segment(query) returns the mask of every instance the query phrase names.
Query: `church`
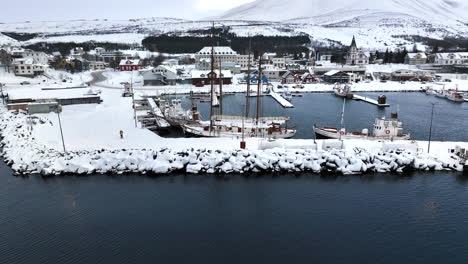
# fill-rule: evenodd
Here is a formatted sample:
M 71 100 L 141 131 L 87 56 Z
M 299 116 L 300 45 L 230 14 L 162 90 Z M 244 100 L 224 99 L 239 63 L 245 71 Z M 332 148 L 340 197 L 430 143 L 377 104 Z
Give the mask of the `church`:
M 357 44 L 356 43 L 354 35 L 353 37 L 352 42 L 349 48 L 346 58 L 346 64 L 349 65 L 365 65 L 369 64 L 369 55 L 360 49 L 357 48 Z

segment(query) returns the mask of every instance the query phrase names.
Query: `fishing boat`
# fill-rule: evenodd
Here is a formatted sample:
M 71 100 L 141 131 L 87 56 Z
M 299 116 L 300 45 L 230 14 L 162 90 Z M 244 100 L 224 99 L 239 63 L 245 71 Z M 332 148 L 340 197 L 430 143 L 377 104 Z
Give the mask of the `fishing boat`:
M 387 119 L 384 117 L 375 119 L 373 127 L 373 132 L 370 134 L 368 129 L 364 129 L 360 132 L 347 132 L 344 126 L 344 115 L 346 99 L 344 101 L 342 115 L 341 125 L 340 129 L 332 127 L 321 127 L 314 125 L 313 129 L 317 139 L 338 139 L 342 140 L 347 139 L 358 139 L 381 140 L 410 140 L 410 134 L 404 132 L 403 127 L 403 123 L 399 119 L 397 113 L 392 113 L 391 118 Z
M 314 125 L 314 131 L 318 139 L 361 139 L 380 140 L 384 139 L 401 140 L 410 140 L 410 133 L 405 133 L 402 127 L 402 122 L 398 118 L 396 114 L 392 114 L 392 117 L 389 119 L 384 118 L 386 117 L 376 119 L 373 127 L 373 131 L 370 135 L 368 129 L 364 129 L 360 132 L 347 132 L 344 128 L 340 129 L 328 127 L 318 127 Z
M 351 92 L 351 88 L 350 86 L 346 84 L 343 86 L 342 84 L 336 83 L 333 89 L 335 95 L 340 97 L 344 97 L 348 99 L 352 99 L 353 98 L 353 94 Z
M 451 90 L 450 89 L 446 95 L 446 98 L 451 101 L 456 102 L 464 102 L 464 93 L 459 91 L 457 87 L 457 89 Z
M 197 124 L 200 120 L 200 114 L 196 105 L 196 104 L 192 103 L 191 109 L 187 110 L 182 107 L 182 101 L 179 99 L 173 99 L 170 104 L 164 100 L 159 100 L 158 103 L 165 118 L 171 126 L 176 127 L 180 127 L 184 124 Z

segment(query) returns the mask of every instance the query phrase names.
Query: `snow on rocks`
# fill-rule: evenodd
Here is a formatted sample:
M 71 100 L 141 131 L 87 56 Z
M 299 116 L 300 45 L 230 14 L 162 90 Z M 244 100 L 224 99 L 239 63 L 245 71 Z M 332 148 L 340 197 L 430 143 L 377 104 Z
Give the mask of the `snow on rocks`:
M 200 149 L 173 150 L 169 148 L 153 149 L 128 149 L 114 150 L 76 151 L 65 153 L 47 147 L 38 143 L 32 136 L 31 131 L 35 125 L 48 122 L 37 117 L 31 119 L 25 112 L 8 112 L 0 109 L 0 131 L 2 138 L 1 142 L 2 150 L 1 155 L 17 174 L 40 174 L 47 175 L 70 174 L 97 174 L 112 173 L 117 174 L 131 172 L 143 173 L 166 174 L 175 172 L 196 174 L 203 173 L 241 173 L 256 172 L 260 173 L 279 172 L 306 172 L 342 174 L 346 175 L 373 172 L 403 172 L 415 170 L 428 171 L 440 170 L 455 171 L 463 171 L 463 165 L 456 159 L 440 159 L 425 153 L 408 150 L 391 148 L 374 153 L 356 147 L 352 151 L 333 149 L 320 150 L 316 148 L 302 149 L 277 148 L 261 150 L 242 150 L 238 149 L 226 150 Z

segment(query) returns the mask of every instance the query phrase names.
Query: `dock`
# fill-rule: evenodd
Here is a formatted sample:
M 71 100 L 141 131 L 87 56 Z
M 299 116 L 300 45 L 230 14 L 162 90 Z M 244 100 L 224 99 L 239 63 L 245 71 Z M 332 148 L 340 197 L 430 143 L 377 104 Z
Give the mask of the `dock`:
M 285 108 L 294 108 L 294 105 L 290 102 L 281 96 L 280 94 L 273 91 L 270 91 L 270 96 L 274 98 L 277 102 Z
M 148 105 L 150 106 L 150 110 L 154 117 L 150 119 L 156 124 L 158 128 L 168 128 L 171 126 L 165 119 L 163 114 L 161 110 L 154 100 L 155 99 L 149 98 L 147 98 Z
M 391 105 L 387 104 L 381 104 L 376 100 L 366 97 L 354 94 L 352 99 L 354 100 L 366 102 L 380 107 L 388 107 Z

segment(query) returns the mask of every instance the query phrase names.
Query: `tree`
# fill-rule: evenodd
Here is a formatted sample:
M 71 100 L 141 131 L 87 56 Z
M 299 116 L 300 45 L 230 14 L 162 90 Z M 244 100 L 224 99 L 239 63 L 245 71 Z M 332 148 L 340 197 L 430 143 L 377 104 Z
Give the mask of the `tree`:
M 439 52 L 439 48 L 438 44 L 436 44 L 433 46 L 432 53 L 434 54 Z
M 390 62 L 391 61 L 390 59 L 390 55 L 388 47 L 387 49 L 384 56 L 383 63 L 386 64 Z
M 0 50 L 0 64 L 3 65 L 5 72 L 10 72 L 10 69 L 12 60 L 11 55 L 4 50 Z
M 419 51 L 416 43 L 415 45 L 414 43 L 412 52 L 414 53 L 418 53 Z

